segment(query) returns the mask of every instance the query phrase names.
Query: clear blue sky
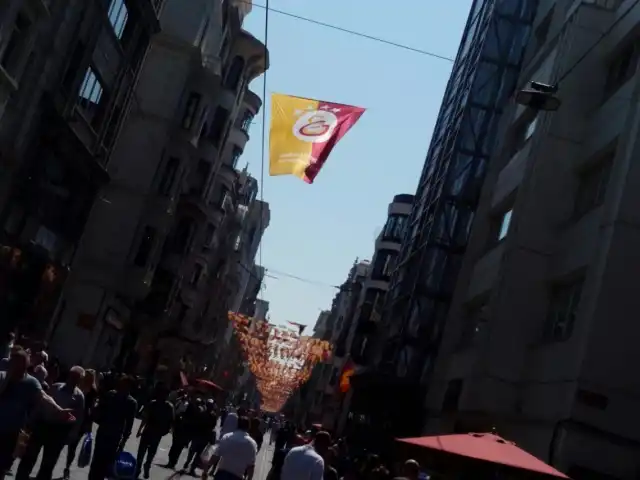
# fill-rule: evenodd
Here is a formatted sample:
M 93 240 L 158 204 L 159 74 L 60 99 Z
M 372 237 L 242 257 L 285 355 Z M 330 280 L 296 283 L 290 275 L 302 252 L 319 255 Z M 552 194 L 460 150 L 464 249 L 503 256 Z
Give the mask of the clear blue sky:
M 342 284 L 355 258 L 370 259 L 375 238 L 385 221 L 387 206 L 396 193 L 414 193 L 428 147 L 444 90 L 452 67 L 451 63 L 293 19 L 271 12 L 269 20 L 269 45 L 271 64 L 267 77 L 267 92 L 283 93 L 364 107 L 367 111 L 356 125 L 338 144 L 312 186 L 292 176 L 269 177 L 266 166 L 263 194 L 271 209 L 271 222 L 262 241 L 262 255 L 255 259 L 267 268 L 311 279 L 322 284 L 337 285 Z M 455 56 L 472 0 L 437 1 L 433 0 L 407 0 L 399 2 L 376 0 L 271 0 L 270 7 L 450 57 Z M 270 320 L 277 324 L 293 321 L 313 326 L 321 309 L 329 309 L 336 290 L 283 277 L 271 271 L 278 279 L 267 278 L 262 297 L 270 302 Z M 249 142 L 240 163 L 249 162 L 251 174 L 260 179 L 261 137 L 261 115 L 252 125 Z M 264 10 L 256 6 L 245 21 L 245 28 L 264 41 Z M 251 84 L 252 90 L 262 96 L 263 77 Z M 267 115 L 271 107 L 266 101 Z

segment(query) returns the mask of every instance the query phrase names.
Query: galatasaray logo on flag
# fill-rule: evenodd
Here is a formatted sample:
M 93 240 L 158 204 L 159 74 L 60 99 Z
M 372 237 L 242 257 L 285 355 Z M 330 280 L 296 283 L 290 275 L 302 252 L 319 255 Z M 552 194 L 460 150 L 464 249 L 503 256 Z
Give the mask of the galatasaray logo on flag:
M 308 183 L 312 183 L 337 143 L 357 121 L 365 111 L 364 108 L 279 94 L 272 94 L 272 117 L 270 133 L 270 175 L 295 175 Z

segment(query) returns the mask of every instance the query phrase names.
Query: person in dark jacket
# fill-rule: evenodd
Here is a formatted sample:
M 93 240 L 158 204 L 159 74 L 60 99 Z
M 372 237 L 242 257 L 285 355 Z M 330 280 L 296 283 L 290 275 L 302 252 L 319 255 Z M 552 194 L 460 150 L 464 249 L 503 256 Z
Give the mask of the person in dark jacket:
M 103 480 L 109 476 L 118 454 L 131 434 L 137 409 L 137 403 L 130 394 L 133 380 L 127 376 L 123 376 L 116 381 L 117 388 L 101 396 L 95 412 L 96 422 L 99 426 L 97 430 L 93 455 L 88 478 L 92 480 Z
M 150 467 L 155 456 L 162 437 L 169 433 L 174 421 L 174 407 L 168 400 L 169 390 L 163 385 L 157 386 L 154 394 L 154 398 L 144 409 L 142 413 L 142 420 L 136 436 L 140 437 L 139 446 L 137 454 L 137 469 L 136 478 L 140 474 L 146 455 L 146 461 L 144 464 L 144 478 L 148 480 L 150 473 Z
M 255 417 L 250 420 L 250 427 L 249 434 L 254 440 L 258 446 L 258 451 L 260 451 L 263 443 L 264 435 L 262 431 L 262 427 L 260 418 Z
M 168 455 L 168 463 L 165 468 L 175 469 L 181 453 L 189 444 L 194 432 L 197 428 L 198 419 L 203 403 L 201 398 L 194 398 L 188 402 L 186 409 L 182 415 L 176 415 L 176 419 L 174 423 L 172 443 Z
M 207 444 L 211 443 L 212 445 L 216 443 L 216 434 L 215 430 L 217 422 L 217 417 L 213 400 L 209 400 L 199 411 L 197 421 L 191 434 L 191 441 L 186 461 L 183 470 L 189 470 L 190 475 L 195 476 L 195 470 L 199 465 L 200 457 Z

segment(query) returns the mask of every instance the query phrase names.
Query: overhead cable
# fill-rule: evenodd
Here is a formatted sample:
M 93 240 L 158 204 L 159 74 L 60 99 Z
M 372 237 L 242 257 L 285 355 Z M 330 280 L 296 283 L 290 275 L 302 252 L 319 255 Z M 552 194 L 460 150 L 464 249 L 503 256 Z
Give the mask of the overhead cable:
M 384 38 L 344 28 L 334 24 L 324 22 L 285 11 L 269 7 L 268 0 L 265 5 L 256 4 L 248 0 L 237 0 L 238 2 L 250 4 L 254 7 L 260 8 L 265 10 L 267 15 L 270 12 L 312 24 L 376 42 L 415 53 L 450 62 L 454 62 L 455 58 L 443 55 L 385 39 Z

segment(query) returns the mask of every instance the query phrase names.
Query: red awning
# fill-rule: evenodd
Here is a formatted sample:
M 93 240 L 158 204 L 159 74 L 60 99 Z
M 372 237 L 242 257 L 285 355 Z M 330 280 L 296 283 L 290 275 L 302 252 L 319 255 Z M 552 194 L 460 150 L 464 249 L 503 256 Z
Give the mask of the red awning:
M 541 473 L 561 478 L 570 478 L 562 473 L 510 442 L 494 434 L 488 433 L 471 433 L 467 434 L 458 434 L 413 438 L 398 439 L 399 441 L 430 449 L 484 461 L 508 466 L 524 470 Z
M 222 391 L 223 389 L 212 381 L 205 379 L 196 379 L 193 383 L 197 386 L 199 386 L 210 389 Z

